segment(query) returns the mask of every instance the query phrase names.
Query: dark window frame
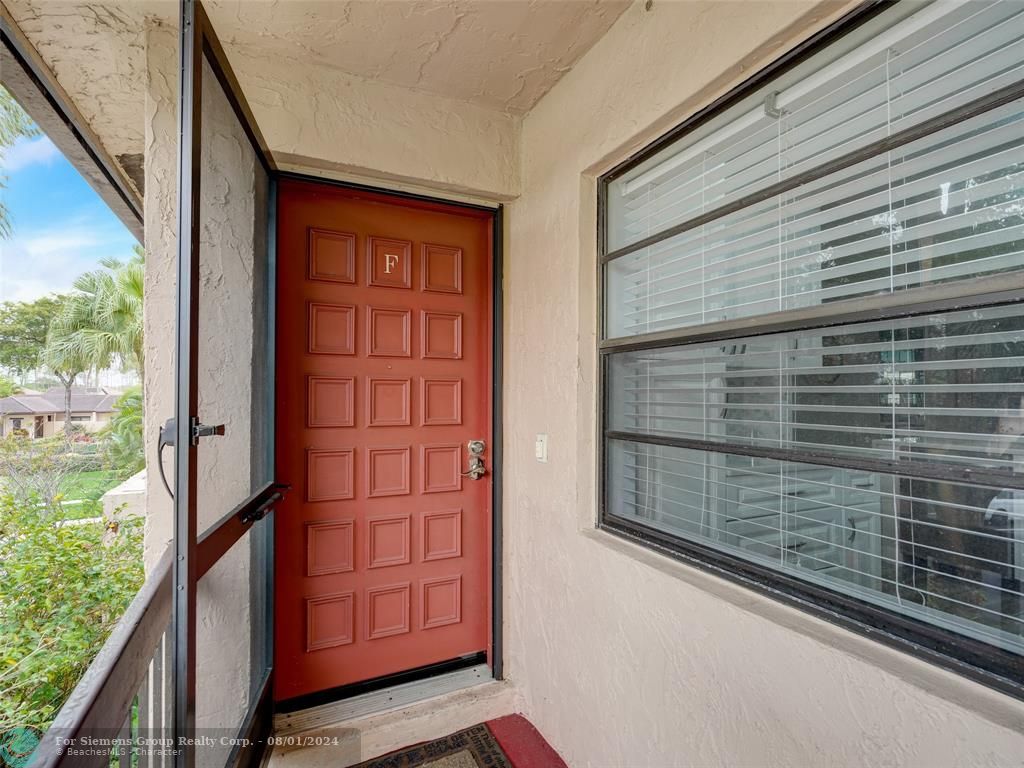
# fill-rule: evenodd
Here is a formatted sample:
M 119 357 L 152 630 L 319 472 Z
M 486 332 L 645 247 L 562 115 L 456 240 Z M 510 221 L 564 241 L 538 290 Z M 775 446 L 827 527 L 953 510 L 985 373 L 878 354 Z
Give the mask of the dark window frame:
M 870 319 L 889 319 L 958 308 L 993 306 L 1021 301 L 1017 289 L 976 292 L 920 289 L 909 304 L 899 296 L 881 297 L 861 312 L 790 320 L 764 316 L 659 334 L 609 341 L 605 322 L 606 264 L 617 256 L 636 249 L 636 244 L 611 252 L 607 238 L 608 187 L 610 183 L 749 95 L 895 4 L 886 0 L 867 1 L 759 71 L 743 83 L 598 178 L 597 183 L 597 272 L 598 384 L 597 397 L 598 455 L 597 460 L 598 528 L 745 587 L 822 619 L 1024 701 L 1024 656 L 896 612 L 687 539 L 614 515 L 608 508 L 608 444 L 614 432 L 606 423 L 610 410 L 608 380 L 610 355 L 620 351 L 661 347 L 790 330 L 818 328 Z M 896 477 L 913 474 L 897 467 L 888 471 Z M 663 443 L 662 438 L 652 437 L 644 442 Z

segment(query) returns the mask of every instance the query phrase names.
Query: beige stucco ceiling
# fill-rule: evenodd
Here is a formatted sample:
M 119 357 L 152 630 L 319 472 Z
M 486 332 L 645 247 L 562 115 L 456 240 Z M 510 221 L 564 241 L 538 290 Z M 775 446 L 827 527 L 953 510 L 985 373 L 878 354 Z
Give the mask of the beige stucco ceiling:
M 264 51 L 267 56 L 306 57 L 348 73 L 459 99 L 515 113 L 527 112 L 618 18 L 631 0 L 352 0 L 343 3 L 336 0 L 208 0 L 209 15 L 229 50 L 238 47 Z
M 228 52 L 280 60 L 284 64 L 312 61 L 353 75 L 465 101 L 512 114 L 526 113 L 612 25 L 632 0 L 207 0 L 208 13 Z M 111 155 L 139 158 L 143 152 L 145 109 L 145 29 L 148 18 L 174 25 L 177 3 L 169 0 L 2 0 L 8 11 L 95 129 Z
M 84 0 L 0 0 L 85 118 L 101 138 L 108 153 L 115 157 L 142 153 L 144 133 L 145 65 L 144 35 L 145 5 L 133 2 L 88 2 Z

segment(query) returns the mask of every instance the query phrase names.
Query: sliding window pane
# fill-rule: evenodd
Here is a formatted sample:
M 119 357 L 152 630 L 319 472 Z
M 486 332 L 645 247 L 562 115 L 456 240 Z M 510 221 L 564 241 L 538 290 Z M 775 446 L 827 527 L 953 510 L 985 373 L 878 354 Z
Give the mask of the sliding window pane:
M 782 311 L 1021 270 L 1024 266 L 1024 98 L 923 138 L 607 263 L 607 336 L 614 338 Z
M 615 353 L 609 357 L 609 427 L 635 433 L 884 459 L 931 460 L 1003 471 L 1020 482 L 1024 464 L 1024 387 L 1024 314 L 1018 306 L 1007 306 L 634 352 Z
M 885 30 L 869 25 L 772 84 L 776 111 L 766 104 L 766 88 L 609 184 L 609 248 L 619 248 L 737 200 L 765 186 L 789 178 L 1024 78 L 1024 6 L 1012 0 L 929 5 Z
M 1019 653 L 1024 651 L 1024 492 L 894 476 L 882 474 L 616 440 L 608 441 L 609 513 L 615 517 L 715 549 L 926 622 Z

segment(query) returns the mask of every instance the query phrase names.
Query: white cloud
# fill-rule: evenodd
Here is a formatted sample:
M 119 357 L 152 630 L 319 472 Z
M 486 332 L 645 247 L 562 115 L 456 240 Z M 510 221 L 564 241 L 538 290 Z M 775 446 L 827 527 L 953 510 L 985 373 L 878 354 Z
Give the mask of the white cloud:
M 35 164 L 42 164 L 49 165 L 61 157 L 61 153 L 48 137 L 43 136 L 35 139 L 19 139 L 14 145 L 4 152 L 0 165 L 6 173 L 13 173 Z
M 30 301 L 48 293 L 69 291 L 78 275 L 88 270 L 97 268 L 100 260 L 109 256 L 124 260 L 131 256 L 130 246 L 123 235 L 111 232 L 105 227 L 91 228 L 80 220 L 75 220 L 62 227 L 49 227 L 23 232 L 16 232 L 13 238 L 0 242 L 0 301 Z
M 28 278 L 30 279 L 15 279 L 6 282 L 0 293 L 0 301 L 32 302 L 43 296 L 53 293 L 66 293 L 71 287 L 64 285 L 56 285 L 50 281 Z
M 20 244 L 28 256 L 35 258 L 49 257 L 54 255 L 71 254 L 79 253 L 102 242 L 97 233 L 87 230 L 45 233 L 22 239 Z
M 63 263 L 57 264 L 55 259 L 43 259 L 30 255 L 24 241 L 16 238 L 0 242 L 0 301 L 30 301 L 49 293 L 66 291 L 70 286 L 75 274 L 68 274 L 69 260 L 65 257 L 58 260 Z

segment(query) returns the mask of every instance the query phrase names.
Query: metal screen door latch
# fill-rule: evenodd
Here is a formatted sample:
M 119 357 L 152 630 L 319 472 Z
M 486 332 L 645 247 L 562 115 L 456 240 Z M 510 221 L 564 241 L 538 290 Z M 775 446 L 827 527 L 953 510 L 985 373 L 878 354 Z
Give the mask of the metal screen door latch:
M 468 443 L 468 450 L 470 455 L 468 471 L 460 474 L 470 477 L 473 480 L 478 480 L 487 472 L 484 460 L 481 455 L 485 452 L 486 445 L 483 440 L 473 440 Z
M 198 445 L 199 439 L 203 437 L 220 436 L 224 436 L 226 432 L 224 424 L 214 425 L 207 425 L 200 423 L 196 417 L 192 417 L 191 422 L 191 437 L 193 445 Z
M 284 499 L 284 495 L 291 489 L 289 485 L 278 483 L 274 485 L 274 491 L 269 498 L 253 510 L 239 514 L 240 521 L 244 524 L 249 524 L 254 523 L 264 518 L 273 508 L 278 503 Z

